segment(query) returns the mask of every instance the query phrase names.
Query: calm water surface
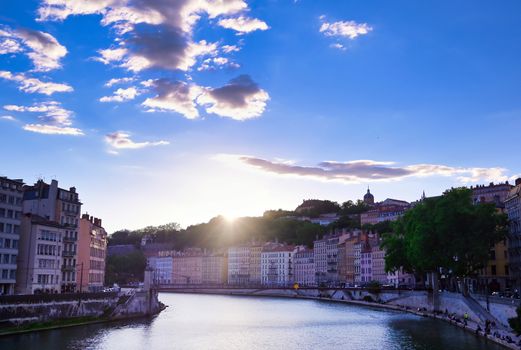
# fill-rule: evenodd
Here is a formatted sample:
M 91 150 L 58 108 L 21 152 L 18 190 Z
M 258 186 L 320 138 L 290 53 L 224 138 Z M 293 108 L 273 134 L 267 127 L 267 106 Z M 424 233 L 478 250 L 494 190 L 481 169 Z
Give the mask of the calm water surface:
M 278 350 L 303 349 L 408 350 L 489 349 L 495 350 L 504 349 L 443 322 L 402 313 L 329 302 L 276 298 L 257 298 L 253 297 L 174 294 L 162 293 L 159 299 L 170 307 L 153 320 L 102 324 L 0 338 L 0 349 L 43 350 L 69 349 L 124 350 L 142 349 L 149 350 L 172 349 L 225 349 L 229 350 L 244 349 L 274 349 Z

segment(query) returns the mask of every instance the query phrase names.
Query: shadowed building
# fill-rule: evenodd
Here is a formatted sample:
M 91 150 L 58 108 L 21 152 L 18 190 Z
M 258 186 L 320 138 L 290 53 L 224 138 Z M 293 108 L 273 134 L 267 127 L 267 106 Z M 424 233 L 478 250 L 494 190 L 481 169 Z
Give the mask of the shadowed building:
M 518 290 L 521 290 L 521 178 L 518 178 L 515 183 L 515 187 L 511 189 L 505 201 L 505 208 L 508 215 L 509 221 L 508 251 L 509 255 L 509 271 L 515 282 L 515 286 Z
M 19 179 L 12 180 L 5 177 L 0 177 L 0 295 L 9 294 L 13 294 L 15 290 L 18 250 L 20 235 L 20 224 L 22 208 L 22 191 L 23 181 Z

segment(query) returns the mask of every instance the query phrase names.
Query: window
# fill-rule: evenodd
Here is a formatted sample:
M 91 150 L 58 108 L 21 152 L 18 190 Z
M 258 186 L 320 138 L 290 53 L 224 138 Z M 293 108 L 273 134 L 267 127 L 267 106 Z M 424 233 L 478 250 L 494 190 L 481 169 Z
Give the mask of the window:
M 489 256 L 490 260 L 495 260 L 496 258 L 495 250 L 491 250 L 489 253 Z
M 509 266 L 507 265 L 505 265 L 505 275 L 509 275 Z
M 9 239 L 5 239 L 4 242 L 4 248 L 11 248 L 11 240 Z
M 496 275 L 496 267 L 495 265 L 491 265 L 491 275 Z

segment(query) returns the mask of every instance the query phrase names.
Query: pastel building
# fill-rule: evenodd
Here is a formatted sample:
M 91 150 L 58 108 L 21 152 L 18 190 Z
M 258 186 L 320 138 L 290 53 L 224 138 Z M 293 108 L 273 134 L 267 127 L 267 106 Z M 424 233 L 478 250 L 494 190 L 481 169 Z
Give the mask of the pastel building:
M 313 250 L 303 246 L 299 246 L 295 248 L 293 256 L 293 266 L 294 282 L 298 283 L 303 286 L 313 286 L 316 284 L 315 279 L 315 270 L 314 257 Z
M 360 264 L 360 281 L 362 285 L 366 284 L 373 280 L 372 251 L 370 243 L 366 240 L 361 247 Z
M 294 246 L 282 245 L 284 246 L 265 246 L 261 254 L 261 283 L 266 286 L 289 286 L 293 281 L 293 260 Z
M 388 278 L 387 274 L 385 270 L 385 250 L 381 249 L 378 243 L 371 246 L 371 250 L 372 270 L 372 280 L 378 282 L 383 285 L 388 283 Z
M 180 252 L 174 252 L 172 256 L 173 257 L 172 276 L 172 284 L 202 284 L 202 250 L 198 248 L 191 248 Z
M 207 253 L 202 256 L 202 283 L 205 284 L 218 285 L 222 285 L 227 283 L 227 270 L 228 266 L 227 259 L 226 255 L 221 253 Z
M 85 214 L 80 218 L 78 244 L 78 261 L 77 259 L 79 290 L 82 291 L 97 292 L 102 290 L 104 286 L 107 244 L 107 234 L 105 230 L 102 226 L 102 220 Z
M 17 270 L 18 248 L 20 236 L 20 229 L 22 209 L 22 199 L 23 193 L 22 191 L 23 181 L 19 179 L 9 179 L 5 177 L 0 177 L 0 295 L 14 294 L 15 288 Z
M 63 290 L 62 278 L 64 269 L 63 265 L 63 239 L 68 230 L 63 226 L 38 215 L 28 213 L 22 215 L 17 275 L 16 294 L 23 294 L 48 293 L 58 293 Z

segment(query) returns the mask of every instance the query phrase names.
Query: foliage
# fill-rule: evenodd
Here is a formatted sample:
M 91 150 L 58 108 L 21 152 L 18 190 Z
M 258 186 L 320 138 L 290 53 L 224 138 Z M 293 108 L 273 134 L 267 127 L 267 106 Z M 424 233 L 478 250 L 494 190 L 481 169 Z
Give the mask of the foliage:
M 377 294 L 380 293 L 381 289 L 381 283 L 375 280 L 371 281 L 366 285 L 367 290 L 371 293 L 373 294 Z
M 341 208 L 339 204 L 335 202 L 328 200 L 320 200 L 312 199 L 310 200 L 304 200 L 303 203 L 296 208 L 295 211 L 298 215 L 302 215 L 312 217 L 312 218 L 320 216 L 322 214 L 332 213 L 336 213 L 340 212 Z
M 486 203 L 472 204 L 471 197 L 471 190 L 464 188 L 457 188 L 445 192 L 443 196 L 427 199 L 410 210 L 391 226 L 394 232 L 383 235 L 383 246 L 386 250 L 386 271 L 394 271 L 403 266 L 406 271 L 425 272 L 437 271 L 440 267 L 449 270 L 456 276 L 471 276 L 486 263 L 489 257 L 489 251 L 494 244 L 504 239 L 507 231 L 505 215 L 496 212 L 495 205 Z
M 515 331 L 518 336 L 521 335 L 521 307 L 517 307 L 516 312 L 517 317 L 509 318 L 508 320 L 510 327 Z
M 143 280 L 144 270 L 146 266 L 146 259 L 142 252 L 138 250 L 125 255 L 120 255 L 108 256 L 106 266 L 106 274 L 105 279 L 106 285 L 111 285 L 114 283 L 123 284 L 127 284 L 130 282 L 137 282 Z

